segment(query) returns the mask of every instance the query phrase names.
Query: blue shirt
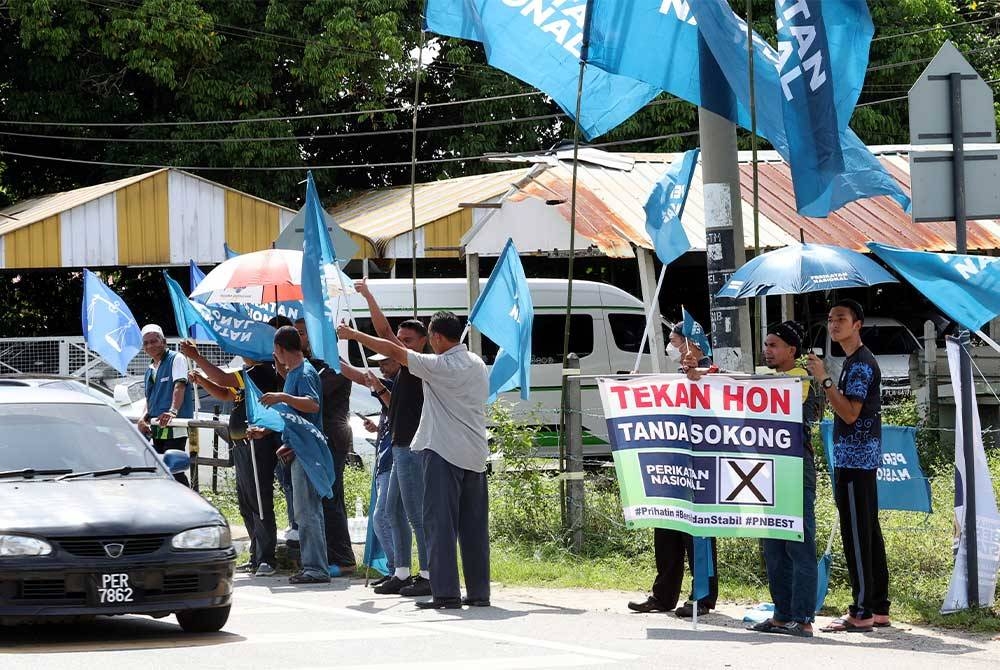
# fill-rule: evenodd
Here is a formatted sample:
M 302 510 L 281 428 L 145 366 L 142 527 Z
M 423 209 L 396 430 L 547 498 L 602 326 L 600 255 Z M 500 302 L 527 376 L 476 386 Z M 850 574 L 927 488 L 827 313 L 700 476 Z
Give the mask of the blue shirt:
M 178 410 L 177 418 L 192 418 L 194 406 L 192 390 L 186 376 L 187 368 L 182 358 L 174 351 L 167 351 L 156 368 L 149 367 L 145 375 L 144 388 L 147 405 L 147 412 L 152 420 L 171 409 L 173 392 L 175 383 L 180 381 L 186 384 L 182 403 Z
M 383 406 L 378 427 L 375 445 L 376 453 L 376 476 L 389 472 L 391 469 L 393 460 L 392 443 L 392 436 L 391 425 L 388 416 L 388 408 Z M 391 392 L 393 387 L 393 380 L 389 379 L 381 379 L 382 384 Z M 373 397 L 378 398 L 378 393 L 372 392 Z
M 320 406 L 317 412 L 303 412 L 295 410 L 298 414 L 310 422 L 321 432 L 323 431 L 322 418 L 322 408 L 321 383 L 319 375 L 315 369 L 307 360 L 303 360 L 301 365 L 288 371 L 282 392 L 292 396 L 311 398 L 317 402 Z
M 835 412 L 833 426 L 833 447 L 835 467 L 874 470 L 880 466 L 882 449 L 881 418 L 881 376 L 877 360 L 867 347 L 862 346 L 846 359 L 839 379 L 838 388 L 848 399 L 862 403 L 860 414 L 854 424 L 847 424 Z

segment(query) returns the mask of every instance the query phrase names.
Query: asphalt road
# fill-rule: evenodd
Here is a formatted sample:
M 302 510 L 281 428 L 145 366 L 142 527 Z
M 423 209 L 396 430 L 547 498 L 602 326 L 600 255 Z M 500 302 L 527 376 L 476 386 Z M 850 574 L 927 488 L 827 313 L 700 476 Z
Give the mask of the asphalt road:
M 101 620 L 82 626 L 57 625 L 0 629 L 0 666 L 3 670 L 89 668 L 104 670 L 208 669 L 237 667 L 300 670 L 317 668 L 358 669 L 406 668 L 410 670 L 563 668 L 767 668 L 904 667 L 910 669 L 994 668 L 1000 660 L 1000 644 L 985 637 L 962 637 L 904 626 L 868 634 L 821 635 L 809 641 L 745 632 L 741 607 L 731 606 L 701 619 L 698 628 L 671 615 L 637 615 L 626 612 L 624 602 L 635 595 L 593 591 L 495 588 L 492 608 L 424 612 L 416 610 L 409 599 L 375 595 L 358 580 L 337 579 L 329 586 L 305 588 L 290 586 L 285 578 L 238 579 L 233 613 L 223 633 L 203 635 L 184 635 L 173 620 L 130 617 Z

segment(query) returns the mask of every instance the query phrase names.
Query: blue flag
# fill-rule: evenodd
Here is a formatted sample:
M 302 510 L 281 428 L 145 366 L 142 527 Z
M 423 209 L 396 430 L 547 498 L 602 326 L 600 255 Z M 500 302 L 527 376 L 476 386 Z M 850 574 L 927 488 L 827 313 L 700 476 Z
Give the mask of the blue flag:
M 282 432 L 285 428 L 285 423 L 279 412 L 272 407 L 267 407 L 259 402 L 262 394 L 247 372 L 243 371 L 239 373 L 244 385 L 244 400 L 248 425 L 264 428 L 277 432 Z
M 193 259 L 189 261 L 189 270 L 190 278 L 189 282 L 190 291 L 192 291 L 204 280 L 205 275 L 198 266 Z M 192 328 L 192 336 L 195 340 L 202 341 L 213 341 L 211 334 L 201 326 L 196 324 Z
M 581 54 L 586 24 L 587 0 L 569 0 L 545 3 L 539 2 L 483 0 L 428 0 L 426 6 L 426 29 L 438 34 L 482 42 L 490 64 L 532 85 L 548 95 L 571 117 L 575 117 Z M 657 86 L 609 73 L 588 65 L 584 77 L 580 124 L 582 133 L 590 140 L 620 125 L 660 93 Z
M 668 265 L 692 248 L 681 223 L 683 213 L 692 178 L 698 161 L 699 149 L 694 149 L 683 154 L 681 160 L 674 162 L 654 189 L 645 206 L 646 220 L 646 230 L 653 242 L 656 255 L 663 264 Z
M 528 400 L 530 392 L 530 378 L 532 342 L 533 305 L 526 277 L 517 250 L 509 238 L 484 289 L 470 313 L 469 322 L 498 345 L 499 350 L 490 373 L 490 396 L 487 402 L 493 402 L 500 393 L 520 387 L 522 399 Z
M 715 575 L 715 568 L 711 548 L 712 537 L 693 537 L 693 574 L 692 597 L 697 601 L 707 597 L 710 592 L 710 578 Z
M 229 247 L 228 243 L 224 242 L 224 249 L 225 259 L 228 260 L 235 257 L 241 255 L 234 250 L 230 247 Z
M 687 338 L 693 341 L 702 351 L 707 356 L 712 356 L 712 348 L 708 338 L 703 328 L 682 305 L 682 315 L 683 319 L 682 326 L 682 334 Z
M 915 427 L 882 425 L 882 461 L 877 473 L 877 485 L 879 509 L 921 512 L 930 514 L 932 510 L 930 482 L 924 473 L 920 464 L 915 441 L 916 431 Z M 832 481 L 834 475 L 832 464 L 834 460 L 833 449 L 833 424 L 831 420 L 825 420 L 819 425 Z
M 215 343 L 228 353 L 257 361 L 270 360 L 273 354 L 273 340 L 275 329 L 265 323 L 248 318 L 246 314 L 220 305 L 209 306 L 191 302 L 186 296 L 178 283 L 164 270 L 164 277 L 167 285 L 179 337 L 186 338 L 192 337 L 197 328 L 208 335 L 208 341 Z
M 987 322 L 1000 315 L 1000 258 L 983 256 L 938 253 L 906 250 L 871 242 L 867 245 L 872 251 L 895 270 L 945 314 L 972 331 L 977 331 Z
M 388 558 L 375 532 L 374 514 L 378 497 L 378 490 L 377 479 L 373 471 L 377 468 L 377 458 L 373 468 L 371 480 L 366 537 L 362 564 L 370 567 L 383 575 L 387 575 L 389 571 Z
M 778 50 L 754 34 L 757 130 L 791 166 L 798 210 L 802 215 L 822 217 L 854 200 L 879 195 L 892 196 L 906 210 L 910 199 L 848 126 L 864 80 L 869 45 L 873 31 L 865 0 L 802 0 L 791 6 L 779 1 Z M 746 23 L 734 14 L 726 0 L 635 0 L 626 3 L 615 0 L 593 0 L 591 62 L 606 70 L 649 82 L 676 96 L 710 110 L 748 129 L 751 125 Z
M 142 341 L 140 329 L 126 303 L 94 274 L 85 268 L 84 273 L 84 288 L 81 314 L 82 318 L 82 329 L 88 347 L 96 353 L 123 375 L 127 375 L 129 364 L 142 347 Z
M 339 353 L 335 328 L 336 308 L 327 288 L 326 276 L 331 272 L 340 272 L 336 261 L 337 257 L 326 226 L 324 214 L 311 172 L 307 176 L 304 232 L 304 242 L 301 277 L 305 321 L 313 354 L 327 363 L 335 372 L 340 373 Z

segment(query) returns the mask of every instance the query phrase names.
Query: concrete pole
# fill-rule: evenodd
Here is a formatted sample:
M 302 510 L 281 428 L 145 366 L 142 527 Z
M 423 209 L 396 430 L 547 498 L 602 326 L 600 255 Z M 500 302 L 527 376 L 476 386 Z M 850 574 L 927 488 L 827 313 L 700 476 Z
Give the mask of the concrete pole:
M 468 314 L 471 316 L 472 309 L 479 297 L 480 293 L 480 270 L 479 255 L 476 253 L 466 253 L 465 256 L 466 265 L 468 306 Z M 468 347 L 470 351 L 478 355 L 482 355 L 482 336 L 478 329 L 472 327 L 469 331 Z
M 746 301 L 715 298 L 717 293 L 733 273 L 746 262 L 739 178 L 736 126 L 726 119 L 703 108 L 699 108 L 699 123 L 701 146 L 706 233 L 707 275 L 711 314 L 710 322 L 714 362 L 723 369 L 751 373 L 753 369 L 752 343 L 749 311 Z
M 656 290 L 658 284 L 655 272 L 654 254 L 650 250 L 637 246 L 636 253 L 638 263 L 642 297 L 646 312 L 650 316 L 649 320 L 648 337 L 650 348 L 652 371 L 656 373 L 665 371 L 665 345 L 662 328 L 660 324 L 661 318 L 659 306 L 659 297 Z
M 585 489 L 584 484 L 581 382 L 579 378 L 580 372 L 580 360 L 576 354 L 570 353 L 567 357 L 564 373 L 567 391 L 566 424 L 566 464 L 563 476 L 566 481 L 564 507 L 567 513 L 567 529 L 571 534 L 573 553 L 581 554 L 583 546 L 584 506 Z

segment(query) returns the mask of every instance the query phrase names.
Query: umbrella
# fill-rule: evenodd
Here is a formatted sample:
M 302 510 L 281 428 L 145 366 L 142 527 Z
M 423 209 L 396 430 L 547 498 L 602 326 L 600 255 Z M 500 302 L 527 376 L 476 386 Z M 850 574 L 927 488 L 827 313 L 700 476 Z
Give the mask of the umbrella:
M 228 259 L 209 272 L 191 293 L 191 297 L 207 296 L 206 302 L 210 304 L 228 303 L 257 304 L 302 300 L 301 273 L 303 253 L 297 250 L 270 249 L 244 254 Z M 331 297 L 354 292 L 352 280 L 338 268 L 331 265 L 324 268 L 324 278 L 327 284 L 328 293 Z
M 718 293 L 717 297 L 738 299 L 780 294 L 796 294 L 841 288 L 869 286 L 884 283 L 897 283 L 896 279 L 884 268 L 858 252 L 830 245 L 803 243 L 794 243 L 783 248 L 762 254 L 748 262 L 735 272 Z

